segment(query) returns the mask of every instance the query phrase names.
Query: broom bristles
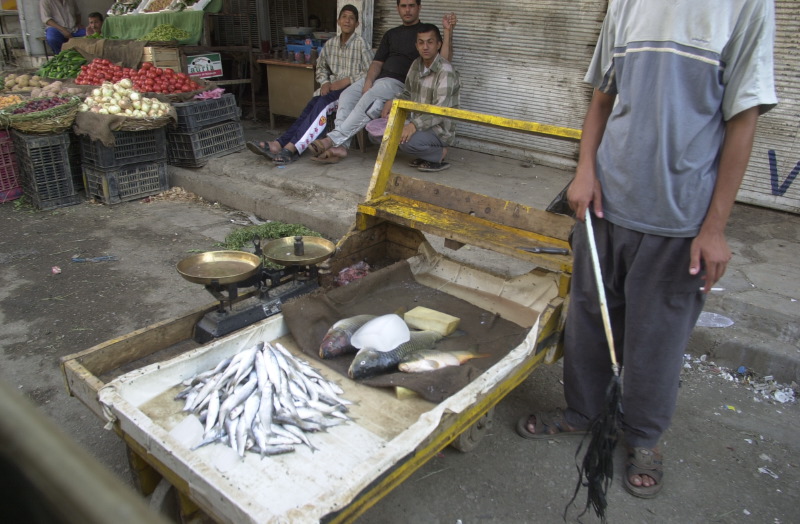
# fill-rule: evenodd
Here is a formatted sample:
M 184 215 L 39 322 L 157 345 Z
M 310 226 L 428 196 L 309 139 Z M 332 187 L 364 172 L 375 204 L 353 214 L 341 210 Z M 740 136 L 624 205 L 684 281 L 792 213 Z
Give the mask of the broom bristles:
M 621 414 L 620 408 L 621 398 L 620 376 L 615 375 L 607 389 L 604 410 L 593 419 L 590 425 L 589 430 L 576 451 L 576 465 L 579 475 L 575 490 L 571 499 L 565 508 L 564 519 L 570 506 L 575 500 L 581 487 L 587 487 L 587 497 L 586 504 L 579 517 L 584 515 L 591 507 L 602 522 L 605 522 L 605 510 L 607 506 L 606 494 L 613 477 L 613 458 L 618 439 L 618 431 Z M 586 438 L 590 438 L 580 467 L 577 464 L 577 458 L 583 448 Z

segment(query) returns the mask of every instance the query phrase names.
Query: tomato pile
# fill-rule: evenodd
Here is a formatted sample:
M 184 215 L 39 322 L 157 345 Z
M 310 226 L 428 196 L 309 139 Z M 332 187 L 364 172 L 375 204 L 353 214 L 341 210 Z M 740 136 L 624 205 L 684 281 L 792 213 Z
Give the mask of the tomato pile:
M 12 114 L 24 114 L 46 110 L 71 101 L 71 98 L 61 97 L 53 97 L 49 98 L 29 101 L 23 106 L 16 108 L 12 111 Z
M 89 85 L 100 85 L 104 82 L 117 82 L 122 79 L 129 78 L 133 83 L 133 88 L 140 92 L 169 94 L 194 91 L 202 88 L 185 73 L 177 73 L 171 69 L 165 68 L 159 68 L 148 62 L 144 62 L 139 70 L 116 65 L 106 59 L 95 59 L 90 64 L 82 66 L 81 71 L 75 81 L 76 84 Z

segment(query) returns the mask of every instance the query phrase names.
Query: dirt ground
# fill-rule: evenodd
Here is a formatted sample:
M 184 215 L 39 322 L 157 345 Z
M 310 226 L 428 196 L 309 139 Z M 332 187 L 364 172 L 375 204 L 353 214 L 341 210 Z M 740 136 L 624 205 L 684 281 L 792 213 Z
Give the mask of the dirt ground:
M 31 399 L 69 435 L 127 482 L 131 482 L 122 441 L 78 401 L 67 395 L 58 363 L 58 358 L 213 302 L 203 287 L 181 279 L 174 266 L 193 252 L 209 250 L 247 220 L 242 213 L 191 198 L 174 189 L 167 197 L 110 206 L 89 203 L 43 212 L 8 203 L 0 205 L 0 222 L 4 234 L 0 243 L 0 378 Z M 800 406 L 763 398 L 737 378 L 694 357 L 688 358 L 677 415 L 663 442 L 666 461 L 665 488 L 659 497 L 649 501 L 634 499 L 621 486 L 622 449 L 618 449 L 616 477 L 609 492 L 608 522 L 743 523 L 796 523 L 800 497 Z M 575 440 L 532 442 L 519 438 L 512 429 L 519 417 L 534 410 L 563 405 L 559 365 L 539 369 L 499 405 L 485 439 L 469 454 L 447 448 L 372 508 L 359 521 L 367 523 L 452 523 L 559 522 L 577 481 L 574 464 Z M 73 258 L 111 257 L 115 260 L 75 262 Z M 575 522 L 580 509 L 570 509 L 566 522 Z M 594 515 L 585 515 L 582 522 L 596 522 Z

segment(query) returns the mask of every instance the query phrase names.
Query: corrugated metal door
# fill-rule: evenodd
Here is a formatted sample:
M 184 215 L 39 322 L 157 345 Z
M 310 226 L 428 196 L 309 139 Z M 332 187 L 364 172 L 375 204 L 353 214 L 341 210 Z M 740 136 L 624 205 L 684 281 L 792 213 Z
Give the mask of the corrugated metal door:
M 800 139 L 798 135 L 800 127 L 800 4 L 795 0 L 776 0 L 776 37 L 774 51 L 774 66 L 776 86 L 779 102 L 774 109 L 760 117 L 753 151 L 747 172 L 738 195 L 740 201 L 800 214 Z

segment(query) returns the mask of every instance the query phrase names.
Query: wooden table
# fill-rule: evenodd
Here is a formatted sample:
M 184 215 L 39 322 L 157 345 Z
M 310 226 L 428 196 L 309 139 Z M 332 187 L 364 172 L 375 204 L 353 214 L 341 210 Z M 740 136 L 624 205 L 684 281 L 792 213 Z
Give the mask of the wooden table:
M 313 65 L 272 59 L 260 59 L 256 62 L 266 65 L 271 130 L 275 127 L 275 115 L 280 115 L 292 117 L 298 117 L 313 95 L 316 88 L 315 69 Z

